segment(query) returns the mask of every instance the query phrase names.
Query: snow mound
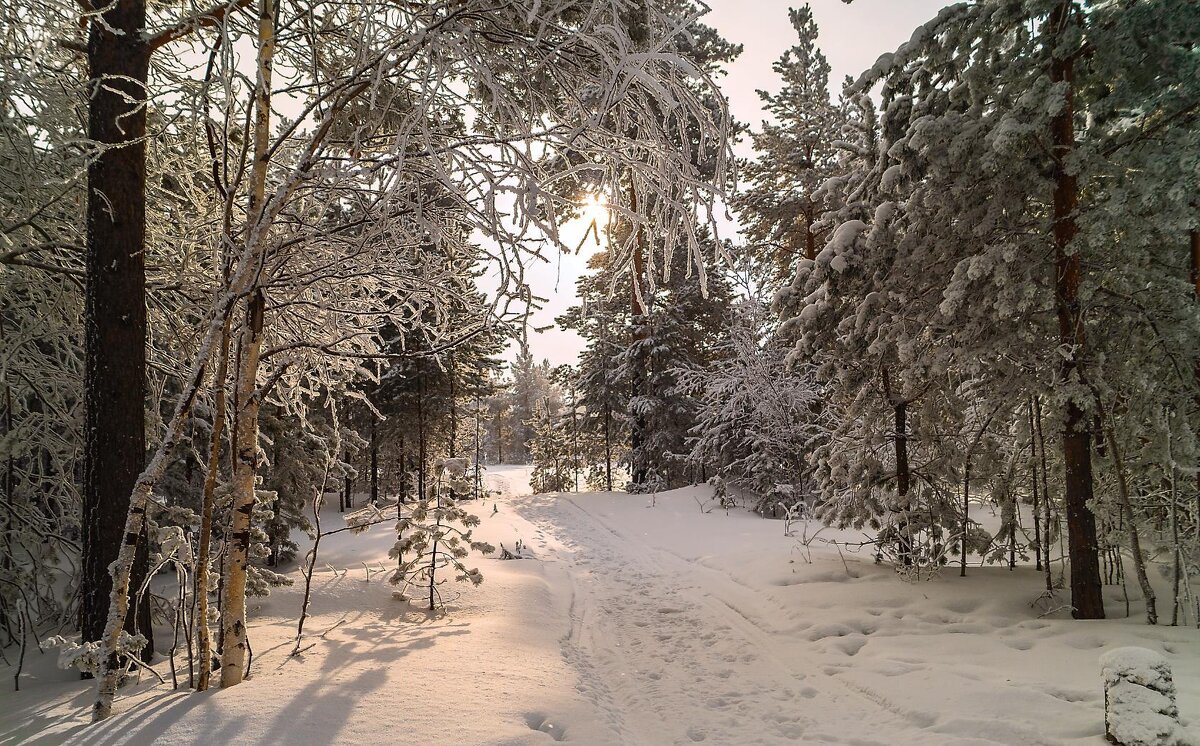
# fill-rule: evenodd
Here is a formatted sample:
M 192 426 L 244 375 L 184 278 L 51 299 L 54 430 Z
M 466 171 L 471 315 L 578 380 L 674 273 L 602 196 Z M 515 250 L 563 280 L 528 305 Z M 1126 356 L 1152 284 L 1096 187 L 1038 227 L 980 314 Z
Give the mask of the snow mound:
M 1110 741 L 1125 746 L 1178 746 L 1186 742 L 1179 728 L 1174 684 L 1169 664 L 1161 654 L 1142 647 L 1118 647 L 1104 654 L 1100 659 L 1105 688 L 1106 734 Z

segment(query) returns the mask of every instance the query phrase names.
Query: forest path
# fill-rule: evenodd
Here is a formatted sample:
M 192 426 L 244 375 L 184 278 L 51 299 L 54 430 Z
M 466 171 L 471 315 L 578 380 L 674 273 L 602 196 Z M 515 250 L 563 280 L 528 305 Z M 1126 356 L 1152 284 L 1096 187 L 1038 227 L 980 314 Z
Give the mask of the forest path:
M 1194 628 L 1147 627 L 1139 617 L 1136 599 L 1130 617 L 1122 619 L 1119 587 L 1106 588 L 1112 620 L 1095 622 L 1070 621 L 1060 593 L 1048 608 L 1039 598 L 1044 578 L 1031 567 L 970 567 L 967 579 L 951 571 L 910 584 L 854 547 L 863 536 L 798 522 L 786 536 L 783 521 L 764 520 L 744 510 L 712 510 L 710 488 L 694 487 L 648 496 L 619 493 L 529 495 L 529 465 L 491 466 L 485 476 L 494 495 L 469 507 L 481 517 L 478 538 L 514 550 L 522 542 L 521 562 L 471 555 L 487 579 L 480 587 L 443 586 L 447 606 L 431 614 L 417 601 L 400 601 L 386 578 L 396 529 L 388 520 L 359 535 L 342 530 L 322 540 L 302 653 L 292 656 L 304 581 L 295 567 L 288 571 L 296 583 L 255 599 L 249 626 L 255 652 L 252 676 L 234 689 L 188 694 L 185 657 L 177 660 L 181 689 L 148 678 L 121 691 L 117 715 L 99 726 L 88 725 L 93 685 L 55 666 L 55 654 L 29 654 L 20 692 L 0 693 L 0 743 L 33 743 L 251 745 L 419 743 L 431 746 L 536 746 L 559 741 L 595 746 L 806 744 L 1100 745 L 1104 743 L 1099 655 L 1114 646 L 1137 645 L 1163 652 L 1174 669 L 1181 718 L 1200 744 L 1200 653 Z M 333 532 L 345 524 L 333 500 L 322 513 L 322 527 Z M 160 657 L 155 667 L 169 677 L 168 662 Z M 821 543 L 832 537 L 847 543 L 837 548 Z
M 640 507 L 646 500 L 636 495 L 531 496 L 516 501 L 519 511 L 553 539 L 558 548 L 542 556 L 564 564 L 571 581 L 570 631 L 564 642 L 564 655 L 580 676 L 579 689 L 626 744 L 686 744 L 706 741 L 725 744 L 771 744 L 818 743 L 888 744 L 936 742 L 927 728 L 939 722 L 935 714 L 905 710 L 873 690 L 840 677 L 851 658 L 867 641 L 851 630 L 833 632 L 844 644 L 828 647 L 795 632 L 795 612 L 780 607 L 776 599 L 695 557 L 673 550 L 654 528 L 671 523 L 670 506 Z M 636 504 L 645 518 L 609 512 L 615 501 Z M 730 525 L 712 514 L 704 516 L 718 531 Z M 536 553 L 548 549 L 543 537 L 531 543 Z M 755 519 L 754 529 L 769 528 Z

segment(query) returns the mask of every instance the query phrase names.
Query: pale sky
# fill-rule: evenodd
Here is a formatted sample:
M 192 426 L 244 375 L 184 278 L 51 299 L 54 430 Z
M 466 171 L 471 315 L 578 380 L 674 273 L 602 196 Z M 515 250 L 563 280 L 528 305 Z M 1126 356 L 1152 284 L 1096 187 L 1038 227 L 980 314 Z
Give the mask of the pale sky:
M 712 10 L 704 19 L 730 41 L 744 45 L 742 54 L 728 69 L 728 73 L 720 82 L 728 97 L 734 117 L 758 130 L 764 116 L 756 90 L 778 91 L 779 82 L 770 65 L 797 40 L 787 16 L 789 8 L 804 4 L 799 0 L 707 0 Z M 855 0 L 851 5 L 838 0 L 810 0 L 813 14 L 820 31 L 819 45 L 831 65 L 830 86 L 836 96 L 845 75 L 855 76 L 872 65 L 880 54 L 891 51 L 909 39 L 915 27 L 934 17 L 947 0 Z M 554 326 L 554 318 L 575 303 L 575 281 L 585 270 L 588 247 L 584 247 L 584 256 L 563 256 L 557 264 L 534 268 L 528 277 L 534 293 L 550 299 L 545 308 L 534 315 L 533 326 Z M 529 341 L 535 360 L 547 359 L 553 364 L 574 363 L 584 344 L 575 333 L 556 328 L 539 334 L 531 332 Z M 753 153 L 747 139 L 735 148 L 738 156 L 750 157 Z M 567 236 L 582 234 L 583 225 L 564 231 Z M 515 349 L 509 349 L 506 359 L 515 357 Z

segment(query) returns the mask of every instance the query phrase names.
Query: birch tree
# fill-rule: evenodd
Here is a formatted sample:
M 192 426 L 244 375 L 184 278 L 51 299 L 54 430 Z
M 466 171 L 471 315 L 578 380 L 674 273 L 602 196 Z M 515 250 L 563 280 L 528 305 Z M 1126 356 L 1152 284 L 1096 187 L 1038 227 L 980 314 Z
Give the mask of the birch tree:
M 667 255 L 681 248 L 699 265 L 704 257 L 693 237 L 697 207 L 711 206 L 725 180 L 726 116 L 700 94 L 712 85 L 705 72 L 673 53 L 674 38 L 689 21 L 647 4 L 629 19 L 623 6 L 598 0 L 584 8 L 575 3 L 545 3 L 534 9 L 464 3 L 362 9 L 333 3 L 280 6 L 276 14 L 258 10 L 262 25 L 291 29 L 311 21 L 315 37 L 351 40 L 346 54 L 321 54 L 294 31 L 270 54 L 270 29 L 255 33 L 257 56 L 291 75 L 282 90 L 300 91 L 298 111 L 265 134 L 268 106 L 278 99 L 262 73 L 248 86 L 231 60 L 220 76 L 230 90 L 253 90 L 258 121 L 250 128 L 256 151 L 268 161 L 263 176 L 253 176 L 261 161 L 251 163 L 247 185 L 246 197 L 225 197 L 236 219 L 225 241 L 232 247 L 229 273 L 209 305 L 199 348 L 163 440 L 133 493 L 120 559 L 114 566 L 114 613 L 122 614 L 128 602 L 130 562 L 149 497 L 199 390 L 227 314 L 240 306 L 240 359 L 234 371 L 237 471 L 234 483 L 235 516 L 252 502 L 258 430 L 252 420 L 264 386 L 289 385 L 287 369 L 264 378 L 258 367 L 274 330 L 291 331 L 279 304 L 272 305 L 277 284 L 346 291 L 346 275 L 395 288 L 405 312 L 427 305 L 431 293 L 417 277 L 405 282 L 382 261 L 396 250 L 455 238 L 438 220 L 451 215 L 493 242 L 491 259 L 501 272 L 501 297 L 520 296 L 521 257 L 560 245 L 557 224 L 568 208 L 557 187 L 598 177 L 616 164 L 655 199 L 614 206 L 618 219 L 637 224 L 651 220 L 668 227 L 661 239 Z M 350 324 L 350 330 L 311 342 L 284 341 L 279 348 L 340 362 L 373 354 L 379 339 L 367 329 L 358 332 L 359 314 L 323 300 L 305 309 L 319 311 L 318 324 Z M 109 715 L 120 672 L 113 655 L 119 630 L 111 616 L 105 633 L 106 657 L 95 710 L 97 720 Z M 373 229 L 361 234 L 308 216 L 327 216 L 317 208 L 341 199 L 360 199 Z M 680 131 L 689 131 L 714 165 L 702 175 L 689 153 L 679 153 Z M 243 675 L 236 640 L 226 639 L 230 672 L 221 679 L 230 686 Z M 238 96 L 224 94 L 221 133 L 239 110 Z M 465 128 L 444 112 L 469 111 Z M 311 261 L 322 265 L 308 273 L 297 268 Z M 228 608 L 237 622 L 237 600 L 229 599 Z M 434 198 L 421 184 L 441 185 Z M 326 365 L 331 375 L 351 364 Z M 383 244 L 368 243 L 381 235 L 393 239 Z M 658 113 L 668 110 L 674 115 L 665 123 Z M 275 356 L 281 369 L 288 353 Z M 439 209 L 446 198 L 455 209 Z

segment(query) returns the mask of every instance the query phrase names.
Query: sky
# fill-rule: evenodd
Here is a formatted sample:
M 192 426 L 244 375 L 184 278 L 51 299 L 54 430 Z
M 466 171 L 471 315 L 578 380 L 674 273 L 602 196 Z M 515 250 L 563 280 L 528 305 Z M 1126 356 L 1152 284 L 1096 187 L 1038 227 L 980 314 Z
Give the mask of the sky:
M 743 51 L 720 82 L 729 100 L 732 116 L 758 130 L 764 117 L 757 90 L 778 91 L 779 82 L 770 65 L 797 40 L 788 18 L 788 9 L 803 4 L 798 0 L 708 0 L 711 11 L 702 19 L 729 40 L 743 45 Z M 892 51 L 910 37 L 914 28 L 935 16 L 947 0 L 855 0 L 850 5 L 840 0 L 811 0 L 812 13 L 820 31 L 819 45 L 831 64 L 830 87 L 837 89 L 846 75 L 855 76 L 872 65 L 881 53 Z M 586 243 L 580 255 L 561 256 L 556 262 L 534 268 L 528 276 L 534 294 L 549 299 L 544 308 L 533 315 L 532 327 L 554 327 L 542 333 L 530 332 L 529 344 L 535 360 L 548 359 L 552 365 L 574 363 L 584 345 L 574 332 L 557 328 L 553 319 L 575 303 L 575 281 L 585 270 L 587 256 L 597 248 L 594 242 Z M 576 245 L 587 227 L 582 222 L 563 229 L 569 244 Z M 734 149 L 739 157 L 752 157 L 753 153 L 747 138 Z M 508 350 L 507 359 L 515 357 L 515 349 Z M 736 218 L 729 230 L 737 232 Z

